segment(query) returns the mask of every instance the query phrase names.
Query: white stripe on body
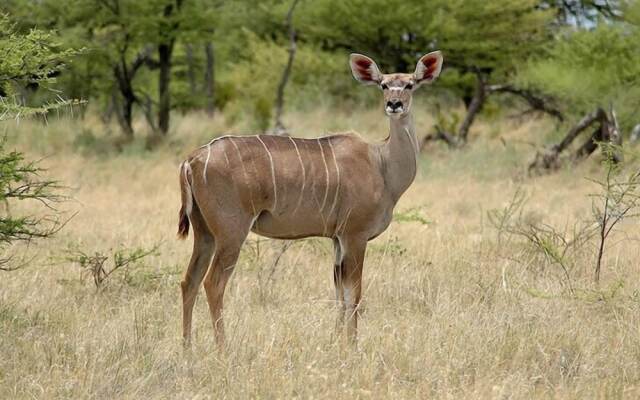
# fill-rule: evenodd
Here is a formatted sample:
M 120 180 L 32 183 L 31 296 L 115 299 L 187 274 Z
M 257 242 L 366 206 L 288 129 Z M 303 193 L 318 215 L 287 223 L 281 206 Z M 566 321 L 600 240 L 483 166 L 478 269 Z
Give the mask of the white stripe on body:
M 347 212 L 345 218 L 338 225 L 337 223 L 336 229 L 333 236 L 339 238 L 339 234 L 341 234 L 345 232 L 348 221 L 353 208 L 350 208 Z
M 337 161 L 333 146 L 330 139 L 328 141 L 333 158 L 336 170 L 337 184 L 333 202 L 332 206 L 330 210 L 329 215 L 330 216 L 332 215 L 336 206 L 338 198 L 340 186 L 340 170 Z
M 223 152 L 226 162 L 226 166 L 229 167 L 230 165 L 230 161 L 227 154 L 226 150 L 224 151 Z
M 206 175 L 208 163 L 210 159 L 211 146 L 217 141 L 222 139 L 229 138 L 242 138 L 246 136 L 229 135 L 225 135 L 212 139 L 211 141 L 204 145 L 200 146 L 200 148 L 204 148 L 206 145 L 207 149 L 207 155 L 203 172 L 203 179 L 206 185 L 207 181 L 207 177 Z M 228 167 L 230 164 L 229 159 L 225 151 L 224 153 L 227 165 Z
M 207 155 L 203 171 L 203 178 L 205 185 L 207 182 L 207 177 L 206 172 L 207 174 L 207 169 L 211 153 L 211 143 L 210 143 L 208 144 L 207 145 Z
M 271 153 L 266 145 L 263 141 L 260 136 L 256 136 L 256 137 L 261 143 L 265 149 L 269 158 L 270 162 L 272 178 L 273 187 L 274 193 L 274 198 L 273 209 L 275 212 L 277 205 L 277 190 L 275 174 L 275 168 L 273 158 Z
M 232 138 L 233 137 L 229 137 L 230 142 L 232 143 L 236 150 L 240 161 L 242 166 L 242 168 L 247 185 L 248 189 L 249 189 L 250 201 L 253 213 L 253 215 L 256 215 L 256 209 L 253 200 L 253 194 L 251 188 L 251 184 L 249 180 L 249 177 L 242 158 L 241 155 L 239 148 L 235 142 Z
M 254 174 L 254 178 L 259 176 L 258 168 L 256 166 L 256 164 L 254 154 L 252 149 L 251 146 L 246 146 L 248 151 L 249 151 L 249 158 L 251 162 L 251 166 Z M 263 185 L 261 181 L 262 180 L 257 180 L 258 188 L 258 193 L 263 193 Z M 255 136 L 247 136 L 243 138 L 243 141 L 246 145 L 247 141 L 246 140 L 254 139 L 257 137 Z M 260 197 L 260 195 L 257 196 Z M 265 185 L 266 187 L 266 182 Z
M 407 127 L 406 129 L 405 127 L 405 132 L 407 135 L 412 145 L 412 147 L 417 157 L 418 153 L 418 148 L 417 137 L 416 139 L 414 134 L 413 136 Z M 415 138 L 415 142 L 414 139 L 414 137 Z
M 300 153 L 298 147 L 293 138 L 289 137 L 290 140 L 294 146 L 302 171 L 303 177 L 303 181 L 298 201 L 296 206 L 292 214 L 295 215 L 301 204 L 303 198 L 305 186 L 306 184 L 306 170 Z
M 322 147 L 320 139 L 318 137 L 317 141 L 320 147 L 321 152 L 324 165 L 325 169 L 326 178 L 326 182 L 324 198 L 320 209 L 321 214 L 323 209 L 324 210 L 326 203 L 328 195 L 329 185 L 329 174 L 328 167 L 324 153 L 323 147 Z

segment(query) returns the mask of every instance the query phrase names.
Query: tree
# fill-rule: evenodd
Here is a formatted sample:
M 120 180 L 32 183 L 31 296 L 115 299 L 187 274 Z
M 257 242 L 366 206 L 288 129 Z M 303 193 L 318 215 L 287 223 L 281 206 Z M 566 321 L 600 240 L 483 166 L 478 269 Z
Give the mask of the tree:
M 287 64 L 283 71 L 281 79 L 278 85 L 276 100 L 276 112 L 274 133 L 278 135 L 287 134 L 287 131 L 282 121 L 282 117 L 284 106 L 284 92 L 291 73 L 296 51 L 296 31 L 293 22 L 293 15 L 295 8 L 299 1 L 300 0 L 292 0 L 291 5 L 286 17 L 286 22 L 289 39 L 288 59 Z
M 21 88 L 32 86 L 40 87 L 51 83 L 64 67 L 67 59 L 77 52 L 63 49 L 56 45 L 53 34 L 35 29 L 24 35 L 17 33 L 14 25 L 5 14 L 0 16 L 0 119 L 15 118 L 33 114 L 44 115 L 53 109 L 69 105 L 70 101 L 60 100 L 38 106 L 26 105 L 16 98 Z M 59 187 L 55 181 L 40 178 L 41 169 L 34 163 L 25 161 L 24 155 L 16 151 L 7 151 L 4 138 L 0 142 L 0 201 L 4 206 L 4 210 L 0 215 L 0 248 L 18 241 L 27 242 L 35 239 L 49 237 L 59 230 L 63 224 L 56 216 L 11 215 L 11 203 L 16 200 L 36 201 L 49 208 L 51 203 L 63 199 L 58 193 Z M 0 258 L 0 270 L 11 270 L 17 267 L 10 262 L 12 257 Z
M 356 0 L 348 2 L 318 1 L 306 6 L 308 32 L 306 38 L 320 43 L 324 49 L 335 50 L 341 49 L 366 53 L 379 60 L 382 68 L 388 71 L 406 71 L 414 66 L 415 58 L 429 51 L 443 49 L 445 58 L 445 71 L 439 86 L 447 88 L 459 97 L 468 111 L 456 133 L 441 132 L 433 137 L 446 138 L 452 144 L 465 143 L 471 126 L 491 93 L 508 93 L 524 99 L 529 106 L 539 108 L 546 102 L 535 93 L 521 90 L 513 85 L 518 63 L 528 58 L 550 39 L 550 22 L 554 17 L 553 11 L 542 9 L 537 0 L 437 0 L 426 5 L 423 1 L 413 0 L 392 1 L 382 0 L 367 1 Z
M 592 26 L 596 24 L 598 19 L 602 17 L 609 19 L 617 19 L 621 13 L 622 2 L 618 0 L 553 0 L 551 1 L 542 1 L 541 7 L 554 9 L 556 10 L 559 23 L 567 25 L 586 26 Z
M 602 23 L 590 30 L 568 29 L 538 57 L 532 60 L 524 66 L 519 77 L 520 84 L 534 90 L 541 91 L 554 98 L 568 117 L 568 123 L 573 125 L 566 136 L 558 145 L 554 145 L 539 153 L 531 167 L 549 169 L 558 166 L 557 160 L 561 152 L 568 149 L 569 145 L 581 131 L 593 122 L 597 122 L 598 126 L 594 132 L 575 152 L 574 160 L 586 157 L 596 149 L 598 142 L 613 140 L 614 144 L 620 144 L 623 132 L 631 130 L 638 122 L 637 114 L 640 107 L 640 49 L 638 45 L 640 38 L 640 5 L 636 2 L 631 2 L 622 9 L 622 21 L 615 24 Z M 616 132 L 612 136 L 607 132 Z
M 7 15 L 0 14 L 0 120 L 22 117 L 35 114 L 45 115 L 49 110 L 73 104 L 75 102 L 62 99 L 59 95 L 51 94 L 49 100 L 37 105 L 26 105 L 24 95 L 26 89 L 34 90 L 40 87 L 48 88 L 49 84 L 55 82 L 56 78 L 66 66 L 66 60 L 79 52 L 68 49 L 62 49 L 50 33 L 34 29 L 25 34 L 18 33 L 14 24 L 9 19 Z
M 171 92 L 175 52 L 180 38 L 194 32 L 210 34 L 213 9 L 209 6 L 214 0 L 75 0 L 62 3 L 49 0 L 38 6 L 39 11 L 47 5 L 54 17 L 43 16 L 36 19 L 53 18 L 53 24 L 69 34 L 64 36 L 89 48 L 70 75 L 85 77 L 84 82 L 95 82 L 95 86 L 90 89 L 92 98 L 103 98 L 112 104 L 125 138 L 131 139 L 134 134 L 133 124 L 134 106 L 142 111 L 152 131 L 165 136 L 169 130 L 170 114 L 172 109 Z M 156 76 L 156 88 L 149 84 L 152 71 Z M 88 65 L 96 66 L 89 70 Z M 212 82 L 213 76 L 207 78 Z

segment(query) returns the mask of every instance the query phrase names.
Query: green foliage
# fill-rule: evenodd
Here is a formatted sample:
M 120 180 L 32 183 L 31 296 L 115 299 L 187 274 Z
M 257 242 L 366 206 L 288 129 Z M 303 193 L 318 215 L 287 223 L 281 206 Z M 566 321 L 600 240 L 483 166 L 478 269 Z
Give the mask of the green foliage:
M 429 225 L 430 221 L 424 216 L 424 207 L 416 207 L 401 211 L 395 212 L 393 216 L 393 220 L 400 223 L 407 222 L 416 222 L 422 225 Z
M 445 59 L 445 71 L 439 86 L 444 84 L 462 94 L 466 93 L 474 87 L 474 80 L 467 75 L 470 71 L 479 70 L 499 74 L 499 79 L 511 73 L 519 60 L 525 59 L 549 38 L 549 25 L 554 13 L 539 9 L 537 0 L 500 0 L 494 1 L 472 0 L 439 0 L 426 3 L 418 0 L 358 0 L 348 2 L 320 1 L 308 2 L 300 18 L 307 29 L 308 39 L 321 44 L 322 48 L 334 51 L 342 49 L 364 53 L 373 57 L 385 72 L 411 72 L 414 68 L 417 57 L 431 50 L 442 49 Z
M 331 51 L 340 50 L 355 51 L 369 55 L 374 58 L 382 69 L 387 72 L 405 72 L 409 67 L 413 68 L 415 52 L 423 52 L 432 47 L 426 45 L 429 39 L 421 35 L 416 37 L 432 19 L 431 6 L 427 7 L 422 1 L 410 0 L 405 1 L 371 0 L 356 0 L 343 2 L 333 1 L 313 1 L 301 3 L 300 12 L 297 18 L 301 26 L 305 26 L 304 37 L 312 42 L 319 43 L 323 48 Z
M 66 67 L 66 61 L 79 52 L 75 50 L 65 49 L 56 41 L 51 33 L 31 28 L 28 33 L 24 34 L 17 32 L 15 25 L 10 21 L 8 16 L 0 13 L 0 121 L 12 118 L 35 114 L 45 114 L 50 110 L 75 103 L 71 101 L 65 101 L 57 94 L 52 94 L 53 100 L 46 101 L 37 106 L 26 106 L 22 100 L 22 94 L 28 89 L 33 90 L 42 86 L 48 88 L 50 84 L 54 83 L 58 74 Z
M 463 100 L 467 106 L 476 85 L 476 73 L 481 72 L 489 84 L 517 84 L 558 100 L 567 114 L 576 116 L 613 102 L 625 129 L 634 122 L 632 117 L 638 110 L 638 54 L 640 7 L 636 1 L 601 2 L 581 0 L 542 2 L 538 0 L 436 0 L 426 3 L 421 0 L 316 0 L 300 2 L 292 19 L 297 35 L 297 52 L 290 83 L 286 89 L 287 105 L 303 108 L 317 106 L 318 101 L 339 105 L 372 101 L 371 91 L 363 91 L 351 80 L 347 62 L 348 53 L 356 51 L 372 56 L 385 72 L 411 72 L 418 56 L 434 49 L 443 50 L 446 68 L 432 94 L 448 109 Z M 210 100 L 204 87 L 206 68 L 204 44 L 215 44 L 215 103 L 230 119 L 251 118 L 254 128 L 263 130 L 270 125 L 278 81 L 287 59 L 288 39 L 284 18 L 291 3 L 287 0 L 267 0 L 259 2 L 248 0 L 84 0 L 27 2 L 8 0 L 0 9 L 13 15 L 20 23 L 8 27 L 32 41 L 32 45 L 17 48 L 50 58 L 50 62 L 28 64 L 43 69 L 36 74 L 72 97 L 92 100 L 103 109 L 112 109 L 119 99 L 115 68 L 129 67 L 144 54 L 144 61 L 132 80 L 136 112 L 144 111 L 147 118 L 152 120 L 159 104 L 158 48 L 160 44 L 174 41 L 170 90 L 173 108 L 183 111 L 203 108 Z M 71 51 L 62 51 L 59 42 L 66 48 L 87 48 L 70 66 L 58 61 L 73 55 Z M 515 104 L 501 101 L 491 103 L 494 113 Z M 31 30 L 35 26 L 56 29 L 56 35 Z M 31 111 L 45 113 L 52 105 L 44 101 L 44 107 Z M 68 68 L 53 83 L 52 78 L 64 67 Z M 165 13 L 169 4 L 180 12 Z M 20 57 L 12 52 L 9 58 Z
M 602 24 L 592 30 L 575 30 L 567 32 L 549 46 L 541 56 L 529 62 L 522 69 L 518 80 L 524 85 L 549 94 L 558 99 L 566 114 L 580 117 L 598 107 L 608 108 L 611 103 L 617 112 L 624 128 L 637 123 L 636 116 L 640 106 L 640 31 L 637 25 L 627 24 Z
M 39 178 L 43 170 L 34 163 L 25 161 L 23 154 L 15 151 L 6 152 L 5 147 L 5 142 L 3 138 L 0 142 L 0 204 L 4 204 L 4 209 L 0 216 L 0 248 L 15 242 L 29 242 L 35 239 L 46 238 L 56 233 L 65 224 L 57 216 L 51 204 L 65 199 L 59 193 L 61 188 L 56 181 Z M 22 215 L 16 216 L 11 214 L 10 207 L 14 201 L 37 201 L 55 214 L 46 216 Z M 12 258 L 0 259 L 0 270 L 7 270 L 15 268 L 5 266 Z
M 449 65 L 462 70 L 476 69 L 494 71 L 505 74 L 509 73 L 520 60 L 526 59 L 542 44 L 549 39 L 549 24 L 553 17 L 553 13 L 538 8 L 539 0 L 497 0 L 493 1 L 471 0 L 447 0 L 429 8 L 432 13 L 431 23 L 423 31 L 426 37 L 433 36 L 444 51 Z
M 248 112 L 256 129 L 265 130 L 269 127 L 274 106 L 276 89 L 287 60 L 287 48 L 273 41 L 261 39 L 253 33 L 245 30 L 245 39 L 251 56 L 236 63 L 231 70 L 224 74 L 222 78 L 227 82 L 226 98 L 229 108 L 227 115 L 231 118 L 245 118 Z M 341 56 L 322 51 L 311 46 L 298 48 L 289 84 L 286 93 L 291 102 L 295 103 L 300 107 L 317 106 L 319 102 L 330 102 L 337 97 L 356 97 L 359 89 L 351 77 L 346 55 Z
M 26 161 L 22 153 L 15 151 L 6 151 L 4 137 L 0 141 L 0 201 L 4 206 L 4 210 L 0 215 L 0 246 L 5 246 L 15 242 L 28 242 L 34 239 L 50 237 L 65 224 L 59 220 L 51 205 L 53 202 L 63 200 L 62 196 L 58 194 L 60 187 L 57 182 L 39 177 L 43 170 L 34 163 Z M 32 29 L 28 34 L 19 34 L 6 15 L 0 13 L 0 120 L 8 118 L 34 114 L 45 114 L 52 109 L 71 103 L 58 96 L 59 100 L 55 103 L 49 103 L 36 107 L 25 105 L 16 99 L 18 91 L 30 86 L 35 87 L 52 83 L 55 77 L 65 66 L 65 60 L 77 53 L 72 50 L 64 50 L 52 40 L 52 34 Z M 54 216 L 12 215 L 10 211 L 11 204 L 17 200 L 36 201 L 54 212 Z M 11 258 L 0 260 L 0 269 L 7 270 L 17 267 L 6 267 Z

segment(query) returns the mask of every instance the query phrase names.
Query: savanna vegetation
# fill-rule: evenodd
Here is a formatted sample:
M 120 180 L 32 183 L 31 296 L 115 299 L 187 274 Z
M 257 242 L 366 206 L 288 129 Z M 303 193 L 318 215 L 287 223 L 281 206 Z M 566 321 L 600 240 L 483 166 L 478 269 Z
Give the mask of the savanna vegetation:
M 0 398 L 637 398 L 640 393 L 640 231 L 637 218 L 640 204 L 640 164 L 636 142 L 640 134 L 640 2 L 619 0 L 498 0 L 494 1 L 290 0 L 101 0 L 37 1 L 7 0 L 0 5 Z M 422 145 L 417 179 L 398 205 L 390 228 L 369 245 L 364 276 L 364 301 L 357 350 L 336 336 L 331 240 L 315 239 L 281 242 L 250 235 L 225 296 L 228 344 L 224 353 L 215 348 L 206 302 L 199 298 L 194 315 L 194 342 L 191 354 L 182 353 L 180 326 L 180 280 L 190 254 L 190 244 L 174 240 L 179 199 L 177 166 L 190 150 L 224 134 L 270 133 L 309 137 L 354 129 L 369 141 L 382 140 L 388 132 L 378 89 L 357 86 L 348 68 L 350 51 L 374 57 L 384 72 L 411 72 L 418 56 L 439 48 L 446 64 L 439 81 L 416 94 L 414 114 Z

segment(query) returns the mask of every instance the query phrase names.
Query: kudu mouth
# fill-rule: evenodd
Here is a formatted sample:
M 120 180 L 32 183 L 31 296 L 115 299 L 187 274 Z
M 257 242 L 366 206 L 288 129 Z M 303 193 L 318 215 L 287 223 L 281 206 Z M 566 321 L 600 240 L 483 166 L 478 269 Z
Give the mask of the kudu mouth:
M 387 101 L 385 106 L 385 110 L 388 115 L 401 114 L 404 112 L 404 106 L 401 100 L 391 100 Z

